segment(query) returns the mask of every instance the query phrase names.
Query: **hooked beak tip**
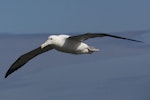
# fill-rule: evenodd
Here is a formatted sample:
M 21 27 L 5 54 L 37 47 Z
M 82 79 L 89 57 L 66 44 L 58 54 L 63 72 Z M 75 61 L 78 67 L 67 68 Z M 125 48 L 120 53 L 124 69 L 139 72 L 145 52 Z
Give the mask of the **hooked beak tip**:
M 43 49 L 45 47 L 41 45 L 41 49 Z
M 41 45 L 41 49 L 42 49 L 48 45 L 45 43 Z

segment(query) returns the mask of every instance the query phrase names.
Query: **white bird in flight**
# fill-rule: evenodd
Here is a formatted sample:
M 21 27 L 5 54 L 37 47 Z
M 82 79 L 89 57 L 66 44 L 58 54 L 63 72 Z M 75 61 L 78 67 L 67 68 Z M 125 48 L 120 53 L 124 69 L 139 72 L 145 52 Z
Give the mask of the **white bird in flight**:
M 101 51 L 100 50 L 90 46 L 84 43 L 83 41 L 89 39 L 89 38 L 102 37 L 106 37 L 104 36 L 111 37 L 121 39 L 122 39 L 138 42 L 143 42 L 141 41 L 136 40 L 123 37 L 112 35 L 104 33 L 88 33 L 84 34 L 75 36 L 63 35 L 52 35 L 48 37 L 48 40 L 39 47 L 31 51 L 20 56 L 11 66 L 8 70 L 5 76 L 6 79 L 8 76 L 9 75 L 21 67 L 25 64 L 30 60 L 38 55 L 53 49 L 63 52 L 67 53 L 78 54 L 90 54 L 97 51 Z

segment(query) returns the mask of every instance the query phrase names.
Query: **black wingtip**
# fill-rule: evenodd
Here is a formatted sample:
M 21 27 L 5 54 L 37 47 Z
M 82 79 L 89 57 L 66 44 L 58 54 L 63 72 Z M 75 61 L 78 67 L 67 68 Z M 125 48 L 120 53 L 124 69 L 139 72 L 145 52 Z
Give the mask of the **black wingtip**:
M 145 43 L 143 41 L 135 40 L 135 42 Z
M 136 42 L 145 43 L 142 41 L 136 40 L 128 38 L 118 36 L 107 34 L 103 34 L 106 36 L 110 36 L 111 37 L 123 39 L 132 41 Z
M 14 72 L 16 70 L 12 70 L 11 66 L 6 73 L 4 78 L 7 78 L 10 74 Z
M 143 41 L 133 40 L 131 40 L 136 42 L 145 43 Z
M 7 78 L 9 74 L 6 74 L 4 78 Z
M 7 78 L 12 72 L 9 70 L 8 69 L 7 73 L 6 73 L 4 78 Z
M 14 67 L 16 63 L 16 61 L 8 70 L 5 75 L 5 79 L 6 78 L 15 71 L 19 68 L 20 68 L 20 66 L 17 68 Z
M 4 78 L 7 78 L 9 76 L 7 75 L 6 74 Z

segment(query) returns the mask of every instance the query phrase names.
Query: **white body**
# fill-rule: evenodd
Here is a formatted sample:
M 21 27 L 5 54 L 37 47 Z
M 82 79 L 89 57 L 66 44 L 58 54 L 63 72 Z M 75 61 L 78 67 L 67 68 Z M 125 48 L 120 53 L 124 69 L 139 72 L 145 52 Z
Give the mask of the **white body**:
M 45 43 L 41 45 L 41 48 L 43 48 L 49 45 L 53 45 L 54 49 L 56 49 L 56 50 L 68 53 L 77 54 L 87 54 L 85 53 L 89 54 L 95 51 L 99 51 L 99 49 L 95 49 L 94 47 L 91 47 L 84 43 L 80 41 L 73 40 L 67 39 L 70 37 L 67 35 L 51 35 L 53 36 L 49 36 L 48 39 Z

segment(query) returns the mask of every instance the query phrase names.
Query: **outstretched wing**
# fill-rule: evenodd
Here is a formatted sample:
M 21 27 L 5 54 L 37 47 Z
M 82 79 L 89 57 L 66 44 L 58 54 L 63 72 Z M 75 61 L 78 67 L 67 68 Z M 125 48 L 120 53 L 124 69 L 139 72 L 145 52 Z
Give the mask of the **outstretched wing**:
M 44 48 L 39 47 L 21 56 L 14 62 L 8 70 L 5 76 L 6 79 L 8 76 L 9 75 L 21 67 L 33 58 L 40 54 L 52 49 L 54 48 L 52 46 L 48 46 Z
M 123 37 L 112 35 L 104 33 L 86 33 L 86 34 L 74 36 L 69 37 L 69 39 L 77 40 L 78 41 L 82 41 L 86 40 L 90 38 L 101 37 L 106 37 L 104 36 L 111 37 L 121 39 L 123 39 L 137 42 L 143 42 L 141 41 L 136 40 Z

